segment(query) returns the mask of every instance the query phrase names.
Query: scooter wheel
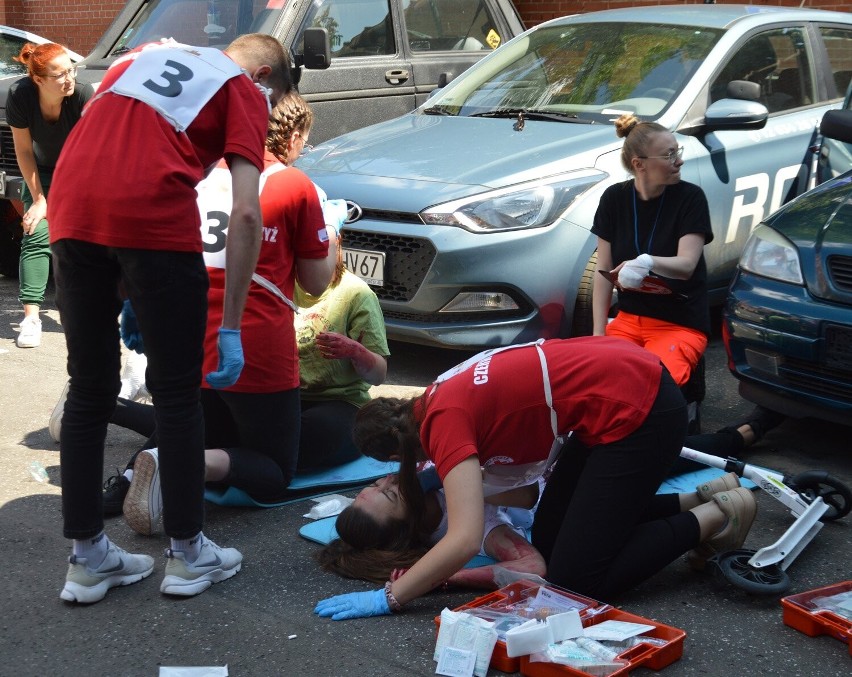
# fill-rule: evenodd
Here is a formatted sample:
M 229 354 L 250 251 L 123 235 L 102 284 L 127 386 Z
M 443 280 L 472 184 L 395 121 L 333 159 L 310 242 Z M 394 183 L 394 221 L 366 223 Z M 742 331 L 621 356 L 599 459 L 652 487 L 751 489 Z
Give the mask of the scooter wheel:
M 809 471 L 800 474 L 785 482 L 809 504 L 813 502 L 817 497 L 821 497 L 829 507 L 828 511 L 822 516 L 821 521 L 825 522 L 838 520 L 847 515 L 852 509 L 852 492 L 843 482 L 823 471 Z
M 721 573 L 727 581 L 751 594 L 758 595 L 781 595 L 790 588 L 791 582 L 786 572 L 776 565 L 759 568 L 749 565 L 749 559 L 754 555 L 756 551 L 740 549 L 727 552 L 717 555 L 717 564 Z

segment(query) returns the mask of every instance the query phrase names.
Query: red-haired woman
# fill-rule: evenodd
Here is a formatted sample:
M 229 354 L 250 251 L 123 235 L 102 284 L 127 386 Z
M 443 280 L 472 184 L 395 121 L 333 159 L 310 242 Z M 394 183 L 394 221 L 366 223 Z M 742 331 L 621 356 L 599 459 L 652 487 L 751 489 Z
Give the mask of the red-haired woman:
M 59 154 L 71 130 L 81 116 L 83 107 L 94 92 L 90 86 L 76 84 L 76 70 L 64 46 L 54 43 L 38 45 L 26 43 L 16 59 L 27 67 L 27 75 L 13 84 L 9 91 L 6 107 L 7 120 L 12 129 L 16 158 L 25 183 L 22 189 L 22 200 L 25 208 L 20 263 L 20 288 L 19 299 L 25 309 L 16 343 L 21 348 L 38 347 L 41 339 L 40 307 L 44 300 L 50 264 L 50 253 L 47 219 L 47 193 Z

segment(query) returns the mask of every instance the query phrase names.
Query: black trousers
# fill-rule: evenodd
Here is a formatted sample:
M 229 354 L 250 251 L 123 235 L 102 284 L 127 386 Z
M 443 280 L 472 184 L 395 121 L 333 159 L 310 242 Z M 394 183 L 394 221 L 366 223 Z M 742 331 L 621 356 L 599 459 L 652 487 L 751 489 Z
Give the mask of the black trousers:
M 532 541 L 547 560 L 547 581 L 602 601 L 608 601 L 646 579 L 698 544 L 700 531 L 696 518 L 690 512 L 680 513 L 677 494 L 657 495 L 656 491 L 668 474 L 684 443 L 687 427 L 686 405 L 680 390 L 664 369 L 658 396 L 644 423 L 631 435 L 614 443 L 588 448 L 573 442 L 567 445 L 546 484 L 532 528 Z

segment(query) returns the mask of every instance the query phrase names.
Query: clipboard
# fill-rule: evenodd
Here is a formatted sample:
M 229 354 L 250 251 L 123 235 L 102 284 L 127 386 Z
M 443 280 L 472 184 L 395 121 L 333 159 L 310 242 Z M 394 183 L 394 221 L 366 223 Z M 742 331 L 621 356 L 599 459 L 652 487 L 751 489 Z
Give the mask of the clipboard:
M 618 276 L 609 271 L 599 270 L 598 272 L 621 292 L 622 291 L 645 293 L 660 295 L 672 295 L 681 300 L 687 300 L 688 296 L 682 293 L 674 291 L 664 279 L 656 275 L 650 274 L 644 278 L 640 287 L 638 288 L 626 290 L 618 283 Z

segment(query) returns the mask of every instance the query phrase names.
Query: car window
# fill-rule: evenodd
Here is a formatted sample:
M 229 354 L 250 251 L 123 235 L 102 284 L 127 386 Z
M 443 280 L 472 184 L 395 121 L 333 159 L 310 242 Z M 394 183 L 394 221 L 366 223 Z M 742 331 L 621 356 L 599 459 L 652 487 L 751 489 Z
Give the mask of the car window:
M 760 87 L 759 102 L 765 105 L 770 113 L 788 110 L 812 104 L 816 99 L 814 91 L 811 65 L 806 48 L 803 29 L 798 28 L 784 28 L 760 33 L 749 38 L 733 55 L 711 84 L 711 100 L 715 101 L 726 97 L 728 84 L 732 81 L 743 80 L 757 83 Z
M 828 55 L 832 76 L 836 89 L 835 97 L 843 97 L 846 93 L 852 79 L 852 30 L 839 28 L 821 27 L 820 29 Z
M 411 50 L 415 52 L 457 50 L 470 51 L 493 50 L 501 44 L 501 37 L 496 29 L 496 25 L 488 10 L 487 4 L 481 0 L 405 0 L 403 7 L 408 39 Z
M 20 54 L 21 49 L 26 42 L 24 39 L 14 36 L 4 34 L 0 36 L 0 77 L 7 77 L 17 75 L 22 75 L 26 73 L 26 67 L 13 59 Z
M 577 116 L 608 123 L 621 112 L 631 112 L 641 117 L 655 117 L 673 101 L 676 95 L 703 61 L 721 35 L 720 31 L 691 26 L 667 26 L 648 24 L 607 22 L 544 27 L 526 37 L 507 44 L 479 67 L 438 95 L 430 109 L 458 115 L 484 115 L 504 109 L 535 109 Z
M 332 59 L 351 57 L 395 54 L 397 50 L 390 8 L 389 0 L 314 0 L 305 21 L 304 26 L 326 28 L 329 37 Z
M 224 48 L 240 35 L 257 31 L 273 10 L 266 8 L 273 2 L 266 0 L 150 0 L 130 23 L 112 51 L 113 54 L 132 49 L 140 45 L 166 38 L 171 38 L 181 43 L 200 46 L 212 46 Z

